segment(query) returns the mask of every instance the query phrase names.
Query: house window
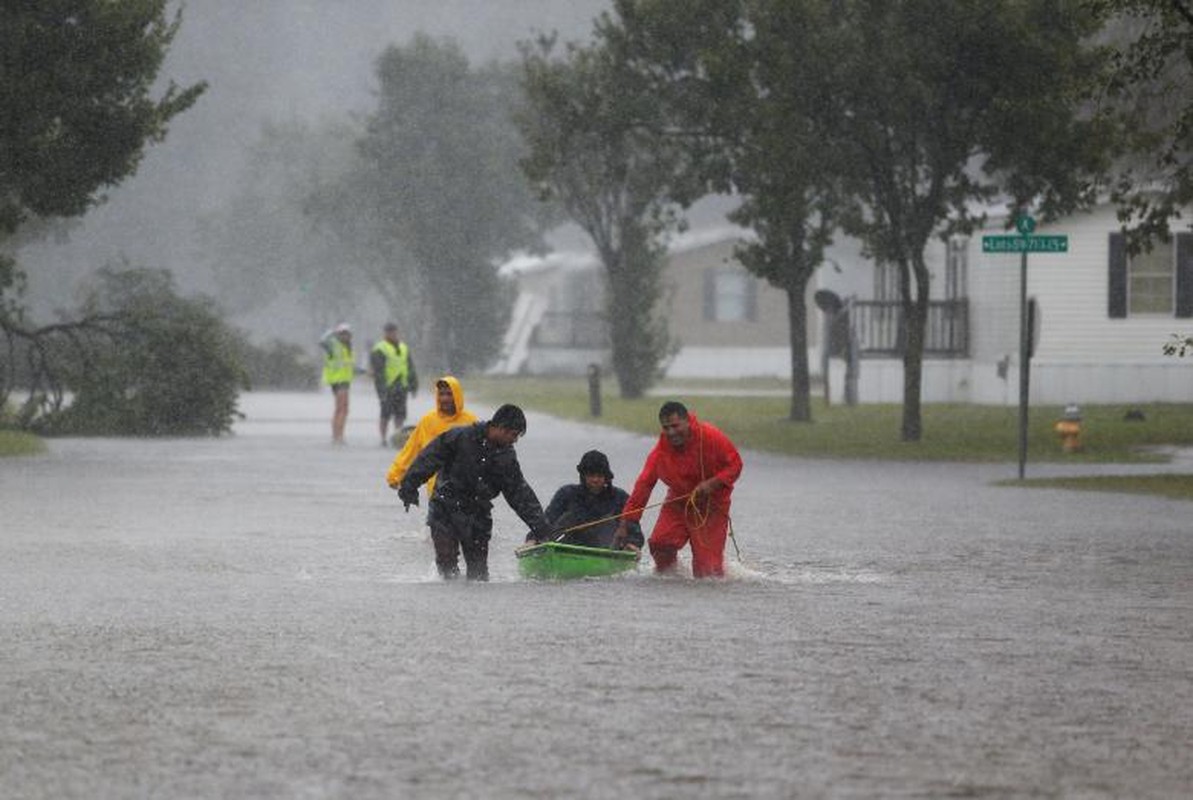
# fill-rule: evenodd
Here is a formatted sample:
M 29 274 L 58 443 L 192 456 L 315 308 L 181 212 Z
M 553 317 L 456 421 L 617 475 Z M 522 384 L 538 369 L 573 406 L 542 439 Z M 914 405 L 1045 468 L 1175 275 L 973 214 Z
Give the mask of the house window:
M 1172 315 L 1178 317 L 1193 317 L 1193 234 L 1180 233 L 1167 242 L 1156 240 L 1151 251 L 1132 255 L 1127 252 L 1124 234 L 1117 232 L 1109 234 L 1109 264 L 1108 311 L 1111 318 L 1123 318 L 1133 315 Z
M 704 317 L 706 321 L 728 322 L 755 321 L 757 316 L 756 281 L 742 269 L 714 268 L 704 271 Z
M 1127 280 L 1128 314 L 1145 314 L 1149 313 L 1168 314 L 1173 311 L 1175 288 L 1175 264 L 1172 242 L 1156 243 L 1150 252 L 1128 256 L 1127 269 L 1128 276 Z

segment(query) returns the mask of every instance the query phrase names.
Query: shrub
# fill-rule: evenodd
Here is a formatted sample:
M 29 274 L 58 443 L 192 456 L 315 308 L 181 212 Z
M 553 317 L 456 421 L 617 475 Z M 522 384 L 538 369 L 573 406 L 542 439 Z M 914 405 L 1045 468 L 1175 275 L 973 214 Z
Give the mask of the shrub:
M 104 320 L 87 331 L 90 335 L 54 339 L 49 358 L 62 366 L 63 381 L 74 401 L 34 420 L 32 427 L 50 435 L 217 435 L 229 431 L 238 414 L 236 404 L 239 389 L 247 388 L 247 376 L 241 358 L 245 345 L 241 337 L 225 324 L 210 299 L 178 297 L 168 271 L 141 269 L 120 271 L 104 268 L 82 307 L 83 320 Z

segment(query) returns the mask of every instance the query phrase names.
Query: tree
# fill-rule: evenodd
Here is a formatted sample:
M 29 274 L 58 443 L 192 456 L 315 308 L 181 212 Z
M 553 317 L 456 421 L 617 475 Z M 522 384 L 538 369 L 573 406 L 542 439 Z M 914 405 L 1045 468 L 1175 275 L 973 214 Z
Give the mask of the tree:
M 824 32 L 840 57 L 833 86 L 835 142 L 845 148 L 843 179 L 854 202 L 844 227 L 863 241 L 872 257 L 898 268 L 906 333 L 901 437 L 907 442 L 921 439 L 920 407 L 924 342 L 930 278 L 923 253 L 930 240 L 972 230 L 978 219 L 973 204 L 1004 196 L 1016 210 L 1032 204 L 1045 219 L 1092 201 L 1086 176 L 1104 171 L 1110 136 L 1099 118 L 1081 115 L 1090 77 L 1098 74 L 1100 52 L 1083 44 L 1096 25 L 1091 16 L 1072 13 L 1069 5 L 1059 0 L 935 2 L 931 0 L 856 0 L 837 3 L 836 25 Z
M 657 101 L 644 84 L 609 47 L 570 44 L 557 56 L 553 37 L 523 44 L 522 83 L 528 104 L 517 120 L 530 151 L 522 167 L 542 198 L 556 201 L 592 240 L 606 275 L 606 314 L 610 330 L 613 369 L 623 398 L 641 397 L 659 375 L 660 364 L 670 345 L 666 322 L 658 307 L 665 250 L 662 235 L 679 224 L 675 202 L 684 154 L 660 135 L 663 123 Z
M 170 274 L 163 270 L 104 268 L 99 273 L 74 322 L 28 330 L 13 325 L 8 332 L 10 347 L 19 337 L 29 369 L 30 400 L 20 414 L 21 424 L 43 433 L 59 435 L 215 435 L 229 431 L 235 418 L 238 389 L 247 387 L 247 378 L 239 357 L 245 344 L 224 324 L 211 301 L 204 298 L 185 299 L 176 294 Z M 68 405 L 63 399 L 67 393 L 74 398 Z
M 378 59 L 379 108 L 368 118 L 364 135 L 358 140 L 361 169 L 321 194 L 311 208 L 316 217 L 344 236 L 367 240 L 391 265 L 382 277 L 398 293 L 411 293 L 425 307 L 426 323 L 422 333 L 420 364 L 456 371 L 485 365 L 497 354 L 513 302 L 513 287 L 501 281 L 495 268 L 516 250 L 538 246 L 537 204 L 517 169 L 523 149 L 510 113 L 518 91 L 513 68 L 496 64 L 474 70 L 455 42 L 418 35 L 405 47 L 390 46 Z
M 1155 236 L 1168 237 L 1171 223 L 1183 207 L 1193 203 L 1193 45 L 1193 5 L 1187 0 L 1085 0 L 1084 6 L 1107 24 L 1113 55 L 1104 88 L 1116 103 L 1112 109 L 1126 114 L 1131 121 L 1130 158 L 1126 160 L 1111 197 L 1120 205 L 1120 218 L 1128 227 L 1128 244 L 1134 252 L 1145 248 Z
M 236 331 L 235 341 L 240 345 L 236 352 L 236 358 L 243 367 L 249 384 L 255 389 L 315 390 L 319 387 L 320 365 L 309 348 L 275 338 L 265 345 L 252 344 L 246 332 Z
M 53 0 L 49 2 L 6 4 L 0 35 L 0 213 L 0 243 L 32 217 L 77 217 L 103 198 L 99 191 L 114 185 L 135 172 L 145 145 L 164 138 L 169 120 L 191 106 L 206 87 L 202 82 L 183 89 L 170 82 L 159 99 L 151 95 L 158 71 L 180 23 L 180 12 L 168 19 L 165 0 L 129 0 L 117 3 L 100 0 Z M 0 291 L 11 286 L 15 276 L 11 260 L 0 268 Z
M 101 0 L 51 0 L 41 3 L 7 3 L 0 28 L 0 250 L 21 235 L 27 237 L 51 226 L 55 218 L 79 217 L 104 198 L 102 192 L 135 172 L 145 146 L 163 139 L 169 120 L 192 105 L 206 87 L 202 82 L 183 89 L 170 82 L 159 97 L 152 96 L 159 69 L 181 21 L 180 13 L 168 18 L 165 0 L 130 0 L 118 3 Z M 58 351 L 47 337 L 82 335 L 106 324 L 105 320 L 85 320 L 38 328 L 25 325 L 20 298 L 24 279 L 13 260 L 0 251 L 0 333 L 8 347 L 0 357 L 0 407 L 7 398 L 18 375 L 31 379 L 27 371 L 18 372 L 17 351 L 47 355 Z
M 1119 218 L 1123 225 L 1128 251 L 1133 254 L 1149 250 L 1156 238 L 1167 240 L 1182 209 L 1193 203 L 1193 46 L 1193 5 L 1187 0 L 1086 0 L 1082 5 L 1104 22 L 1112 55 L 1104 84 L 1109 100 L 1107 113 L 1123 115 L 1130 135 L 1111 197 L 1119 206 Z M 1163 345 L 1164 354 L 1184 356 L 1193 346 L 1189 337 L 1174 333 L 1172 341 Z
M 228 202 L 202 219 L 198 230 L 202 253 L 215 278 L 217 300 L 232 314 L 258 310 L 284 297 L 309 312 L 306 341 L 311 340 L 309 327 L 320 330 L 341 319 L 350 318 L 369 288 L 384 299 L 391 313 L 404 321 L 417 312 L 417 303 L 409 291 L 398 292 L 387 275 L 394 263 L 380 256 L 374 242 L 355 231 L 349 236 L 318 223 L 316 210 L 327 187 L 347 182 L 349 177 L 360 172 L 359 157 L 353 141 L 361 134 L 359 127 L 337 121 L 314 125 L 299 122 L 266 125 L 249 151 L 244 169 Z
M 836 57 L 818 36 L 827 26 L 827 8 L 823 3 L 762 0 L 728 3 L 721 0 L 684 4 L 682 11 L 666 0 L 620 0 L 614 5 L 620 22 L 606 37 L 621 49 L 617 56 L 647 80 L 670 113 L 674 146 L 685 148 L 693 168 L 711 190 L 740 195 L 742 202 L 729 218 L 753 230 L 758 238 L 738 245 L 736 255 L 748 269 L 787 295 L 792 388 L 790 420 L 811 421 L 806 301 L 808 283 L 823 260 L 836 220 L 835 148 L 825 141 L 825 128 L 818 114 L 827 105 L 828 69 Z

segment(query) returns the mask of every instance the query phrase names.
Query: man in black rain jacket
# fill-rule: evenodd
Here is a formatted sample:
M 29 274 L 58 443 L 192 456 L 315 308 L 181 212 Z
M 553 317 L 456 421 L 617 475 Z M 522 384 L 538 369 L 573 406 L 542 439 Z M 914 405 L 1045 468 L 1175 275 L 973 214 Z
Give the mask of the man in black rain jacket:
M 437 474 L 434 492 L 429 502 L 428 522 L 435 550 L 438 570 L 446 580 L 459 575 L 458 556 L 463 552 L 468 580 L 488 580 L 488 549 L 492 528 L 492 500 L 500 494 L 531 530 L 531 538 L 546 539 L 549 529 L 539 500 L 524 478 L 513 445 L 526 430 L 526 417 L 519 407 L 507 404 L 500 407 L 491 419 L 445 431 L 420 452 L 402 479 L 398 491 L 407 511 L 419 502 L 418 488 L 432 476 Z
M 624 490 L 613 485 L 613 477 L 607 456 L 599 450 L 591 450 L 583 454 L 577 467 L 579 482 L 562 486 L 555 494 L 544 513 L 556 535 L 563 534 L 560 542 L 591 547 L 614 548 L 614 534 L 622 511 L 628 500 L 628 495 Z M 644 538 L 638 522 L 629 522 L 627 526 L 627 536 L 623 546 L 637 550 L 643 546 Z

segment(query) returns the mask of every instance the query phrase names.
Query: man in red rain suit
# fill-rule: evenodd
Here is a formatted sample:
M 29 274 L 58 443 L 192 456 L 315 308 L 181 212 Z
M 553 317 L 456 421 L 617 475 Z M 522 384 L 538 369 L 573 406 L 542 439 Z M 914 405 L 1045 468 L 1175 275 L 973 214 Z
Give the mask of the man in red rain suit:
M 638 476 L 615 535 L 615 544 L 625 539 L 628 520 L 639 520 L 655 485 L 660 479 L 669 489 L 648 542 L 658 572 L 665 572 L 675 568 L 677 552 L 690 541 L 694 577 L 722 576 L 724 549 L 728 529 L 731 492 L 742 468 L 742 460 L 736 448 L 724 433 L 709 423 L 699 421 L 681 402 L 669 401 L 660 408 L 659 416 L 662 432 Z

